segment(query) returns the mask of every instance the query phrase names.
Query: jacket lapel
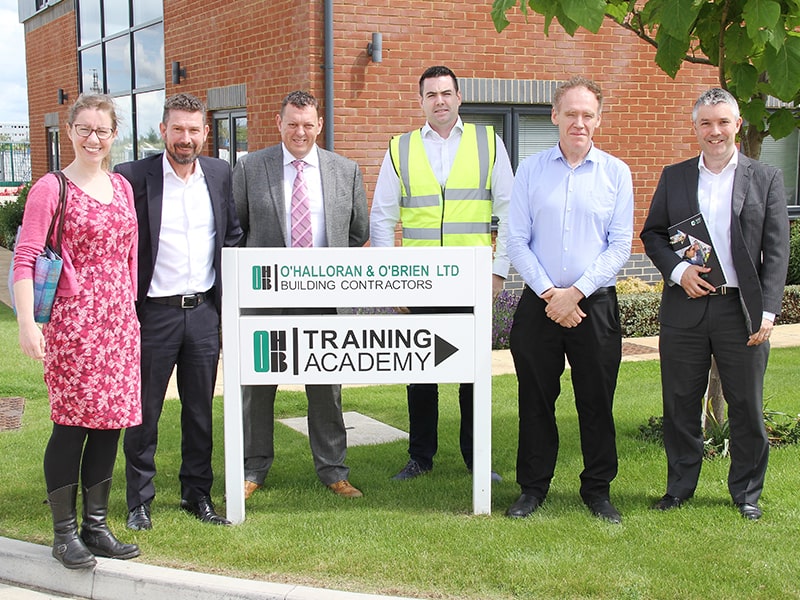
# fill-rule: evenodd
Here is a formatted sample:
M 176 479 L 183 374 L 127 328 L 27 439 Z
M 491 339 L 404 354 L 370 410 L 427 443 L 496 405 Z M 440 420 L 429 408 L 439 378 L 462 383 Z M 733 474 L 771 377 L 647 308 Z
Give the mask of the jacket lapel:
M 147 197 L 148 207 L 148 223 L 150 234 L 152 264 L 150 267 L 151 274 L 154 268 L 158 251 L 159 237 L 161 226 L 163 206 L 163 168 L 161 155 L 157 155 L 156 159 L 152 160 L 151 167 L 146 176 Z
M 336 236 L 334 232 L 330 231 L 330 226 L 334 221 L 329 213 L 333 208 L 332 206 L 333 200 L 336 196 L 336 181 L 334 169 L 330 168 L 328 156 L 319 148 L 319 162 L 324 216 L 326 232 L 326 237 L 328 241 L 328 245 L 331 245 L 331 240 L 335 240 Z
M 749 185 L 752 169 L 751 161 L 744 155 L 740 153 L 738 159 L 739 163 L 735 171 L 734 177 L 732 201 L 732 216 L 738 218 L 742 211 Z
M 695 161 L 687 161 L 684 176 L 684 181 L 685 189 L 684 196 L 687 202 L 687 217 L 694 216 L 700 212 L 699 203 L 697 192 L 699 180 L 699 158 Z
M 284 198 L 284 190 L 283 179 L 284 175 L 283 156 L 282 145 L 277 145 L 276 151 L 265 153 L 264 160 L 264 167 L 267 178 L 267 190 L 265 190 L 265 204 L 272 204 L 272 208 L 277 216 L 280 232 L 284 247 L 291 247 L 291 242 L 286 237 L 286 203 L 289 199 Z

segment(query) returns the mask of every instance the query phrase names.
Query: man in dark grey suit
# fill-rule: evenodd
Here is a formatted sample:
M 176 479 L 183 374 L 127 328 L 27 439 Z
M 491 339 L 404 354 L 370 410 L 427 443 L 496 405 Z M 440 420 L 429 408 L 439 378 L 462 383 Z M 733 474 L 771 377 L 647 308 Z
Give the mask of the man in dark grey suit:
M 139 230 L 137 313 L 141 324 L 143 424 L 126 430 L 123 446 L 126 460 L 128 527 L 135 530 L 151 529 L 150 505 L 155 496 L 155 455 L 158 438 L 158 423 L 171 373 L 177 365 L 177 382 L 181 405 L 181 507 L 205 523 L 226 525 L 230 522 L 217 514 L 211 499 L 212 473 L 212 404 L 220 352 L 221 247 L 239 245 L 242 235 L 233 201 L 230 166 L 223 160 L 200 156 L 209 128 L 205 121 L 206 107 L 198 98 L 187 94 L 178 94 L 166 99 L 160 131 L 165 143 L 165 153 L 115 167 L 132 184 Z
M 315 140 L 323 127 L 317 100 L 309 93 L 295 90 L 285 98 L 276 122 L 283 143 L 246 155 L 238 160 L 233 173 L 234 196 L 247 247 L 360 247 L 367 241 L 369 229 L 366 199 L 361 172 L 356 162 L 317 147 Z M 348 481 L 349 469 L 345 464 L 347 441 L 342 414 L 340 385 L 306 385 L 310 445 L 318 478 L 335 493 L 345 497 L 359 497 L 363 494 Z M 242 393 L 244 431 L 245 499 L 262 486 L 274 459 L 274 404 L 277 385 L 244 387 Z M 294 213 L 294 202 L 304 195 L 307 205 L 303 232 L 296 234 L 304 217 Z M 280 310 L 257 310 L 258 314 L 311 314 L 308 309 L 287 308 Z M 335 309 L 319 309 L 313 314 L 335 314 Z
M 781 171 L 753 160 L 736 151 L 735 138 L 742 122 L 737 102 L 726 90 L 712 89 L 699 96 L 692 114 L 693 127 L 702 151 L 700 157 L 664 168 L 641 235 L 646 252 L 665 279 L 660 312 L 660 349 L 664 414 L 663 432 L 668 465 L 667 492 L 652 508 L 663 510 L 677 508 L 695 493 L 703 456 L 702 402 L 712 355 L 716 358 L 729 415 L 731 463 L 727 485 L 734 503 L 743 517 L 756 521 L 762 513 L 758 505 L 767 466 L 769 446 L 763 420 L 763 381 L 769 353 L 769 339 L 775 317 L 779 315 L 789 256 L 787 203 Z M 669 246 L 668 227 L 702 213 L 727 284 L 714 288 L 703 276 L 712 269 L 687 263 Z

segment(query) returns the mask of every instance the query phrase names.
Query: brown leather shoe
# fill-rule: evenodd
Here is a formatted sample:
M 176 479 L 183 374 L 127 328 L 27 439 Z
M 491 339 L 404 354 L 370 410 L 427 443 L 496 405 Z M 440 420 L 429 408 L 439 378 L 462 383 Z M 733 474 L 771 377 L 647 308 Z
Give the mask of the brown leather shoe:
M 244 484 L 244 498 L 245 500 L 249 499 L 254 492 L 262 487 L 262 485 L 245 479 Z
M 332 484 L 328 485 L 329 489 L 339 496 L 350 498 L 357 498 L 363 496 L 362 492 L 356 488 L 347 480 L 341 480 Z

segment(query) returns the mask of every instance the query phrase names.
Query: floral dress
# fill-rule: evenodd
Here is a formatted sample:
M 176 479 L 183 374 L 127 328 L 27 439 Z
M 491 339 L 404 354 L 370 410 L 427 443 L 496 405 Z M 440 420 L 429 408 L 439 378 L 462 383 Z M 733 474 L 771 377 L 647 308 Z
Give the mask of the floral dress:
M 56 296 L 50 322 L 42 327 L 46 345 L 44 374 L 50 398 L 52 420 L 57 424 L 98 429 L 118 429 L 141 424 L 140 367 L 140 332 L 134 305 L 134 294 L 128 258 L 135 236 L 137 225 L 120 175 L 110 174 L 114 193 L 110 204 L 104 204 L 91 197 L 69 181 L 66 213 L 63 231 L 63 246 L 70 253 L 79 290 L 75 296 Z

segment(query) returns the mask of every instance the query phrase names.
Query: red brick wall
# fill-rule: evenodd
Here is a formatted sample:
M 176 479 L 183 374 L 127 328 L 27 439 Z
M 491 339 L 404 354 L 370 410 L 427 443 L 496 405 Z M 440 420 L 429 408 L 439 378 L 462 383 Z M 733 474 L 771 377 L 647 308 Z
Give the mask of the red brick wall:
M 45 125 L 45 114 L 58 112 L 61 129 L 61 156 L 62 166 L 66 166 L 74 157 L 71 144 L 66 134 L 65 126 L 68 108 L 78 96 L 78 83 L 75 13 L 71 12 L 42 27 L 35 29 L 26 35 L 26 63 L 27 73 L 32 172 L 34 180 L 48 171 L 47 146 L 47 137 Z M 62 105 L 57 104 L 57 91 L 61 87 L 68 96 L 66 103 Z
M 593 78 L 602 86 L 607 97 L 602 124 L 594 138 L 599 147 L 625 160 L 633 171 L 636 200 L 635 231 L 639 231 L 661 168 L 697 152 L 688 117 L 693 98 L 717 81 L 713 68 L 685 64 L 674 81 L 654 66 L 654 49 L 608 20 L 597 35 L 582 32 L 571 38 L 554 22 L 546 38 L 542 18 L 530 17 L 527 23 L 518 11 L 509 13 L 512 24 L 499 35 L 490 20 L 490 0 L 454 1 L 407 0 L 388 3 L 384 0 L 337 0 L 334 4 L 335 55 L 334 62 L 334 149 L 360 163 L 370 199 L 381 161 L 391 135 L 422 125 L 422 114 L 418 102 L 418 78 L 427 65 L 448 64 L 460 78 L 563 80 L 577 73 Z M 166 93 L 185 91 L 205 98 L 209 88 L 245 83 L 247 87 L 248 142 L 251 151 L 279 142 L 274 118 L 284 94 L 293 89 L 307 89 L 323 101 L 323 1 L 252 0 L 196 2 L 192 0 L 173 0 L 164 3 Z M 74 16 L 69 15 L 27 34 L 29 96 L 35 177 L 47 170 L 43 115 L 56 110 L 56 87 L 63 87 L 74 99 L 77 89 Z M 383 63 L 372 63 L 365 51 L 373 31 L 383 33 Z M 169 65 L 176 59 L 187 69 L 187 79 L 178 86 L 171 85 Z M 70 160 L 68 148 L 63 148 L 64 164 Z M 633 252 L 641 252 L 641 245 L 635 240 Z

